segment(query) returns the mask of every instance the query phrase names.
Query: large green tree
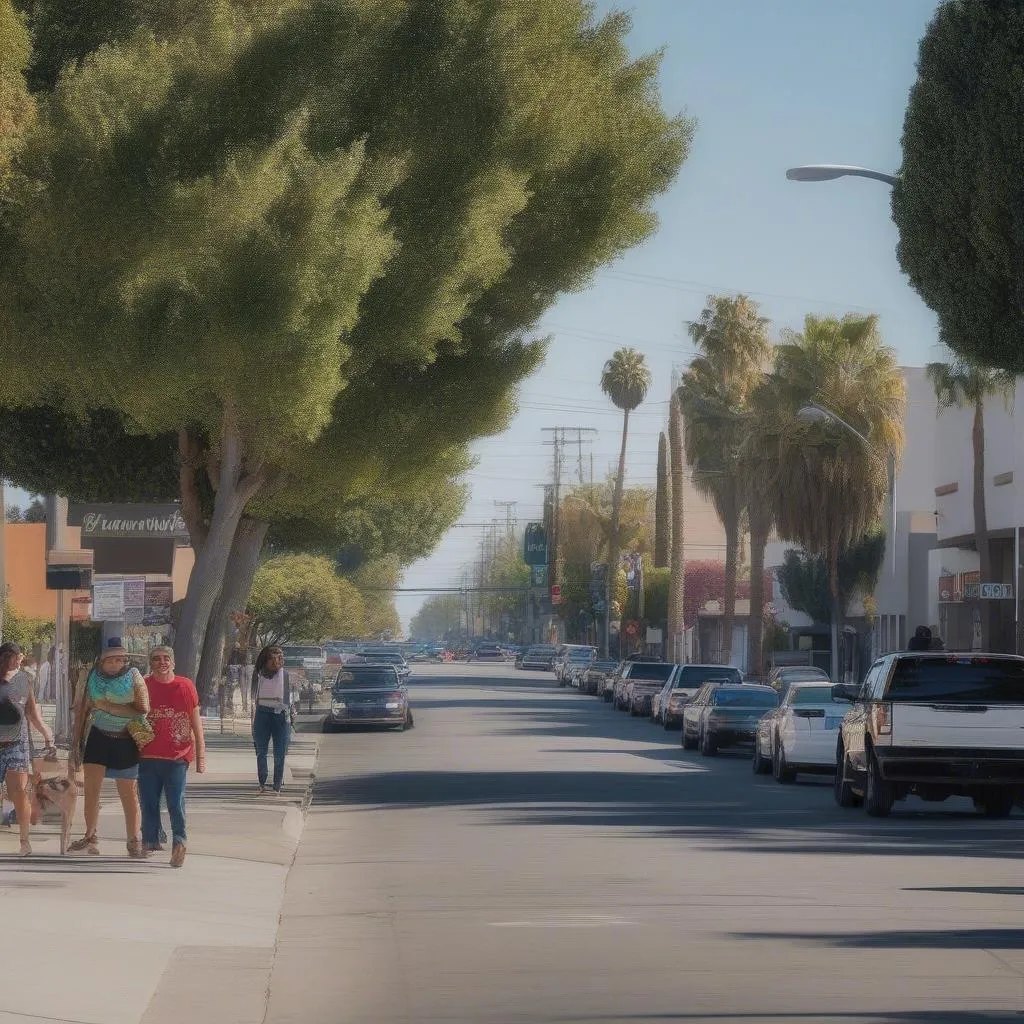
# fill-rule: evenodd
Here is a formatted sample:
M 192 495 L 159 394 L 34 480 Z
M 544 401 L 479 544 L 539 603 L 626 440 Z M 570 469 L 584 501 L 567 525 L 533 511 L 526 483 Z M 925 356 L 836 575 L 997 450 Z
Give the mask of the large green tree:
M 757 304 L 745 296 L 710 296 L 698 320 L 689 325 L 689 333 L 701 354 L 694 358 L 682 377 L 679 394 L 686 425 L 686 453 L 696 489 L 711 500 L 724 527 L 726 539 L 722 661 L 727 664 L 731 657 L 741 523 L 748 493 L 737 462 L 753 392 L 761 380 L 771 352 L 767 320 L 760 315 Z
M 59 75 L 40 75 L 40 115 L 26 142 L 23 176 L 4 217 L 0 320 L 12 389 L 22 404 L 113 409 L 141 434 L 177 433 L 183 455 L 183 509 L 188 507 L 189 474 L 211 488 L 213 500 L 178 631 L 178 665 L 193 672 L 240 524 L 250 503 L 290 496 L 310 473 L 312 456 L 370 404 L 377 446 L 401 444 L 403 401 L 410 395 L 441 418 L 500 428 L 511 389 L 536 365 L 541 350 L 523 338 L 560 292 L 584 285 L 599 265 L 652 232 L 651 198 L 670 183 L 686 150 L 693 125 L 663 115 L 654 90 L 656 58 L 630 59 L 622 39 L 629 22 L 618 14 L 596 25 L 581 0 L 563 0 L 539 10 L 503 0 L 469 6 L 456 0 L 419 0 L 378 10 L 332 1 L 186 5 L 153 0 L 119 22 L 108 33 L 71 30 L 68 47 L 50 46 Z M 24 370 L 43 345 L 53 355 L 44 374 Z M 49 16 L 53 41 L 70 22 Z
M 935 390 L 938 410 L 955 406 L 970 408 L 973 414 L 972 423 L 973 483 L 972 493 L 975 545 L 978 553 L 981 580 L 993 581 L 991 550 L 989 542 L 985 490 L 985 435 L 984 406 L 987 395 L 1000 394 L 1007 405 L 1014 395 L 1015 377 L 1013 373 L 983 366 L 968 358 L 961 357 L 950 362 L 934 362 L 927 365 L 926 372 Z M 992 605 L 985 607 L 983 602 L 981 618 L 981 650 L 990 650 Z
M 913 286 L 939 317 L 943 337 L 956 352 L 984 364 L 1024 373 L 1024 312 L 1020 269 L 1024 262 L 1024 120 L 1018 114 L 1024 104 L 1024 7 L 1013 0 L 947 0 L 940 4 L 920 44 L 916 78 L 906 110 L 902 140 L 903 160 L 891 203 L 899 231 L 898 257 Z
M 462 627 L 463 603 L 462 596 L 455 594 L 438 594 L 427 598 L 410 623 L 410 635 L 415 638 L 441 640 L 460 631 Z
M 28 91 L 24 74 L 30 59 L 31 51 L 29 32 L 23 19 L 8 0 L 0 0 L 0 184 L 6 181 L 12 160 L 33 117 L 34 105 Z
M 903 425 L 906 387 L 892 350 L 881 342 L 876 317 L 849 315 L 843 318 L 807 316 L 802 333 L 788 333 L 775 350 L 772 377 L 777 399 L 773 406 L 775 414 L 761 429 L 775 447 L 773 455 L 777 469 L 774 516 L 780 538 L 799 542 L 809 553 L 826 559 L 834 605 L 832 645 L 836 648 L 840 616 L 839 555 L 872 530 L 882 515 L 890 489 L 889 460 L 899 461 L 904 443 Z M 860 433 L 862 440 L 832 419 L 805 419 L 797 413 L 811 401 L 825 407 Z

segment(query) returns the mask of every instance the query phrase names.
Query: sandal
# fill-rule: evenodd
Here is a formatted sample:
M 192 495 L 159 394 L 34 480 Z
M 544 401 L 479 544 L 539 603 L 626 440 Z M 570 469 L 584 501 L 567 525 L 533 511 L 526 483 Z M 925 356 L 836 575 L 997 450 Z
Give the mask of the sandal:
M 149 855 L 149 851 L 147 850 L 139 837 L 135 837 L 127 841 L 127 851 L 130 859 L 147 859 Z
M 19 854 L 18 855 L 21 859 L 32 855 L 32 848 L 29 841 L 25 840 L 20 842 Z
M 94 832 L 85 835 L 80 839 L 73 842 L 67 847 L 68 852 L 86 852 L 91 855 L 99 855 L 100 851 L 98 845 L 97 834 Z

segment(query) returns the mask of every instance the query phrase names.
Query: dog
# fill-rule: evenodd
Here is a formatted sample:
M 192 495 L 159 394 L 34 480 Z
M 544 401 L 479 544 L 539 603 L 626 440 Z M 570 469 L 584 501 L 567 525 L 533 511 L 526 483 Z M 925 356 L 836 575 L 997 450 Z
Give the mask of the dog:
M 61 816 L 60 851 L 61 856 L 66 854 L 78 798 L 77 783 L 66 777 L 39 779 L 33 789 L 33 798 L 41 814 L 49 810 L 58 810 Z

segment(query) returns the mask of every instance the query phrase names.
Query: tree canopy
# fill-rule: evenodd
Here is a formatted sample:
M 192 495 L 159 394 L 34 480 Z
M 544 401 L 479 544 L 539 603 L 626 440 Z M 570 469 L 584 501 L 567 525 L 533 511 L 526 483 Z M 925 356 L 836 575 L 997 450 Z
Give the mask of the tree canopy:
M 410 636 L 417 638 L 442 640 L 452 633 L 456 633 L 461 629 L 463 605 L 462 596 L 455 594 L 438 594 L 427 598 L 410 623 Z
M 664 116 L 656 97 L 657 58 L 631 59 L 622 40 L 629 22 L 619 14 L 593 25 L 589 4 L 566 0 L 536 8 L 499 0 L 474 6 L 451 0 L 416 0 L 379 9 L 335 0 L 180 4 L 165 0 L 91 9 L 38 1 L 27 5 L 39 40 L 37 124 L 29 131 L 1 225 L 0 324 L 12 405 L 67 406 L 72 413 L 111 409 L 130 433 L 178 435 L 195 476 L 211 489 L 210 543 L 200 549 L 179 631 L 179 664 L 188 671 L 213 606 L 237 526 L 249 503 L 278 502 L 281 513 L 306 481 L 365 481 L 418 437 L 409 460 L 424 459 L 423 441 L 442 431 L 438 452 L 502 427 L 515 385 L 536 366 L 543 348 L 525 336 L 560 292 L 584 285 L 597 267 L 654 230 L 651 199 L 669 185 L 688 148 L 693 123 Z M 43 345 L 51 355 L 40 373 L 32 357 Z
M 1008 0 L 945 0 L 938 8 L 920 44 L 916 81 L 910 93 L 902 135 L 903 161 L 891 204 L 900 236 L 896 255 L 914 287 L 939 317 L 942 338 L 956 353 L 1018 373 L 1024 371 L 1024 349 L 1019 342 L 1024 329 L 1020 268 L 1024 263 L 1024 160 L 1024 122 L 1018 114 L 1024 104 L 1024 6 Z

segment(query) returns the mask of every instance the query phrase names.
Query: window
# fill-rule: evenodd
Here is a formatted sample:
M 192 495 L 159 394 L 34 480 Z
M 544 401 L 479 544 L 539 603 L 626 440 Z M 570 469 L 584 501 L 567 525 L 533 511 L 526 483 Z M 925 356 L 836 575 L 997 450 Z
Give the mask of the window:
M 966 656 L 953 658 L 899 658 L 886 694 L 887 700 L 922 701 L 975 704 L 1024 704 L 1024 662 L 999 657 L 977 658 Z

